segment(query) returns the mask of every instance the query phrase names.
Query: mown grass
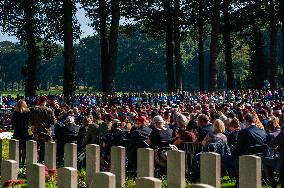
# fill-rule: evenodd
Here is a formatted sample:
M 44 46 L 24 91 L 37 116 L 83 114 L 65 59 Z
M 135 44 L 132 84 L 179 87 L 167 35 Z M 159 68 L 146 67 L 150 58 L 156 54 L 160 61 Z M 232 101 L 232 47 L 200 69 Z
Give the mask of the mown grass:
M 55 95 L 62 94 L 63 92 L 63 91 L 62 87 L 58 87 L 60 88 L 55 88 L 48 90 L 37 90 L 36 93 L 38 95 L 48 95 L 50 94 Z M 9 96 L 16 97 L 17 95 L 21 96 L 24 96 L 24 91 L 0 91 L 0 95 L 2 96 L 6 96 L 11 95 Z M 89 89 L 79 89 L 75 91 L 76 94 L 80 94 L 93 93 L 100 93 L 98 92 L 93 92 L 95 91 L 91 89 L 87 90 Z

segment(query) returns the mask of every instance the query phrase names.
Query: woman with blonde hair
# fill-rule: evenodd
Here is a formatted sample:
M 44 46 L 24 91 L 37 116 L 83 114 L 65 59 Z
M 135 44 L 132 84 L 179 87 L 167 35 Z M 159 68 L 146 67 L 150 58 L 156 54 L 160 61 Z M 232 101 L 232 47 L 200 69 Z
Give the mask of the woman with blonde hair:
M 255 123 L 258 128 L 263 129 L 264 129 L 264 127 L 259 118 L 256 112 L 254 110 L 252 113 L 256 118 L 256 122 Z
M 213 133 L 208 133 L 204 139 L 201 144 L 204 146 L 207 146 L 211 143 L 220 142 L 227 143 L 227 138 L 224 133 L 225 131 L 225 126 L 223 121 L 219 119 L 217 119 L 214 121 L 213 128 Z
M 25 163 L 26 155 L 25 151 L 26 145 L 26 141 L 30 140 L 31 138 L 28 132 L 29 126 L 29 109 L 25 101 L 26 100 L 19 100 L 16 106 L 12 115 L 12 127 L 14 131 L 13 138 L 19 140 L 19 164 L 21 168 Z

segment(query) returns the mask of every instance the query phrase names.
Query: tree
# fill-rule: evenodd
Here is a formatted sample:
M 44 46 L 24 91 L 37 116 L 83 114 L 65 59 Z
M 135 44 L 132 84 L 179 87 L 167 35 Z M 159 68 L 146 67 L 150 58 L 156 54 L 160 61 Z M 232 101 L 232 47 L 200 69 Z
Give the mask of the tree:
M 141 25 L 141 27 L 147 35 L 157 40 L 161 39 L 165 39 L 166 59 L 166 63 L 167 86 L 169 92 L 175 91 L 175 89 L 182 90 L 182 76 L 183 62 L 181 53 L 182 39 L 186 37 L 182 37 L 182 29 L 184 25 L 185 16 L 184 12 L 185 8 L 185 1 L 181 0 L 165 0 L 161 1 L 153 0 L 142 1 L 132 0 L 126 12 L 132 16 L 129 18 L 134 18 L 134 21 Z
M 280 18 L 282 25 L 282 52 L 283 56 L 282 57 L 282 67 L 283 71 L 284 72 L 284 56 L 283 58 L 284 54 L 284 0 L 279 0 L 279 10 Z M 283 76 L 284 74 L 284 73 L 283 73 Z M 284 79 L 283 80 L 284 82 Z M 283 84 L 284 86 L 284 83 Z
M 233 23 L 235 30 L 234 30 L 238 35 L 242 37 L 245 42 L 250 46 L 251 65 L 250 66 L 251 78 L 249 82 L 249 87 L 258 88 L 262 88 L 264 80 L 268 79 L 268 74 L 270 70 L 271 66 L 267 66 L 268 64 L 264 54 L 265 50 L 264 31 L 268 22 L 267 15 L 267 2 L 269 2 L 265 0 L 257 1 L 250 1 L 242 0 L 237 2 L 235 6 L 239 7 L 232 17 L 234 17 L 234 23 Z
M 182 70 L 183 68 L 182 64 L 181 49 L 181 43 L 180 24 L 180 0 L 174 0 L 174 11 L 173 15 L 174 25 L 174 51 L 176 67 L 176 89 L 180 91 L 181 91 L 183 87 L 182 78 Z
M 204 76 L 205 72 L 204 50 L 204 1 L 198 1 L 198 50 L 199 68 L 199 76 L 200 84 L 199 82 L 200 91 L 204 91 L 205 89 L 205 80 Z
M 217 60 L 219 51 L 218 44 L 218 38 L 220 31 L 220 16 L 221 4 L 221 0 L 214 0 L 212 1 L 212 5 L 211 26 L 212 27 L 211 34 L 210 53 L 209 73 L 209 91 L 215 91 L 217 88 Z
M 53 44 L 59 42 L 64 42 L 64 48 L 63 52 L 64 60 L 63 86 L 63 90 L 64 96 L 67 102 L 69 102 L 69 98 L 74 94 L 76 88 L 75 85 L 75 59 L 74 52 L 73 41 L 79 38 L 81 33 L 79 24 L 76 18 L 76 13 L 77 9 L 75 5 L 75 0 L 62 0 L 58 1 L 54 0 L 43 0 L 43 8 L 45 11 L 45 18 L 44 27 L 46 32 L 45 37 Z
M 270 78 L 271 83 L 271 87 L 272 89 L 276 89 L 278 85 L 278 75 L 277 56 L 277 22 L 275 6 L 276 5 L 274 1 L 275 0 L 272 0 L 268 6 L 269 6 L 269 12 L 268 10 L 269 17 L 270 35 L 270 57 L 271 75 L 271 80 Z
M 18 44 L 16 44 L 6 41 L 2 41 L 4 42 L 0 42 L 0 72 L 1 88 L 7 91 L 9 89 L 7 85 L 11 85 L 11 89 L 14 90 L 14 86 L 16 82 L 19 86 L 23 80 L 24 78 L 21 74 L 21 67 L 25 64 L 25 60 L 27 57 L 27 55 L 24 47 Z
M 42 14 L 40 6 L 40 1 L 28 0 L 17 0 L 13 1 L 7 0 L 2 0 L 0 3 L 0 25 L 2 28 L 3 32 L 8 33 L 15 36 L 26 46 L 28 55 L 26 65 L 24 68 L 23 72 L 26 77 L 25 90 L 25 96 L 33 96 L 36 94 L 37 82 L 37 75 L 39 60 L 40 53 L 37 46 L 36 41 L 41 38 L 42 32 L 41 23 L 42 25 Z
M 74 81 L 75 81 L 74 77 L 75 62 L 73 44 L 73 18 L 74 2 L 71 1 L 73 0 L 64 0 L 63 3 L 63 16 L 64 20 L 63 24 L 64 46 L 64 73 L 63 92 L 66 100 L 70 97 L 68 96 L 73 96 L 75 92 L 75 86 Z
M 100 0 L 94 3 L 93 1 L 89 0 L 81 0 L 81 4 L 86 11 L 89 18 L 93 21 L 92 26 L 97 27 L 98 29 L 100 41 L 101 64 L 102 74 L 102 83 L 101 87 L 102 91 L 106 93 L 110 93 L 114 91 L 115 87 L 115 77 L 117 56 L 118 46 L 119 22 L 120 18 L 120 0 L 109 0 L 111 1 L 104 0 Z
M 226 65 L 227 83 L 227 88 L 228 90 L 232 90 L 233 88 L 233 72 L 232 68 L 233 68 L 232 56 L 232 52 L 231 33 L 231 29 L 230 16 L 229 9 L 231 1 L 232 0 L 224 0 L 222 6 L 223 15 L 224 19 L 224 24 L 222 29 L 223 33 L 223 38 L 225 49 L 225 59 Z
M 175 91 L 175 87 L 174 70 L 174 63 L 173 56 L 174 52 L 173 39 L 173 20 L 171 10 L 171 4 L 170 0 L 163 0 L 164 15 L 165 23 L 166 44 L 166 64 L 168 83 L 168 92 L 171 92 Z

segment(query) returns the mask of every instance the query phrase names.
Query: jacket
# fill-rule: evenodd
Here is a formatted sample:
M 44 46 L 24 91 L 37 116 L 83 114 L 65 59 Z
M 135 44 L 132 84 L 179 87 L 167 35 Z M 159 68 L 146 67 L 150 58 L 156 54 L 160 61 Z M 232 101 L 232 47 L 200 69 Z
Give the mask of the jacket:
M 253 154 L 249 151 L 255 146 L 259 146 L 267 144 L 267 135 L 265 131 L 265 130 L 259 128 L 255 125 L 250 125 L 250 126 L 240 131 L 239 131 L 236 145 L 232 149 L 232 154 L 235 155 L 242 155 Z

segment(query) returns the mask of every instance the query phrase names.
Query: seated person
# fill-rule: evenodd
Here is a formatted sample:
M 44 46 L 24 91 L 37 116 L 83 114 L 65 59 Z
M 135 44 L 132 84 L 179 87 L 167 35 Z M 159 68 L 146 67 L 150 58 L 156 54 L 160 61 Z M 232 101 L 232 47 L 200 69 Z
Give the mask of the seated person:
M 276 116 L 271 116 L 270 119 L 267 124 L 266 129 L 266 130 L 268 134 L 268 142 L 269 142 L 275 139 L 277 136 L 281 131 L 279 123 L 279 118 L 275 117 Z
M 89 124 L 87 129 L 85 138 L 83 140 L 82 145 L 84 149 L 86 145 L 91 144 L 95 144 L 99 145 L 100 144 L 101 134 L 101 130 L 98 124 L 90 123 L 92 124 Z
M 137 157 L 137 149 L 140 148 L 149 147 L 149 136 L 152 131 L 152 129 L 147 126 L 147 118 L 144 116 L 138 116 L 135 121 L 135 127 L 136 127 L 131 134 L 130 137 L 129 143 L 127 149 L 127 157 L 129 161 L 129 165 L 128 166 L 131 170 L 135 170 L 136 169 Z
M 208 133 L 202 142 L 202 146 L 207 147 L 210 143 L 214 143 L 218 142 L 227 143 L 227 138 L 224 134 L 225 130 L 225 126 L 223 122 L 219 119 L 216 119 L 214 122 L 213 129 L 213 133 Z
M 237 118 L 233 118 L 229 125 L 228 126 L 229 135 L 227 137 L 229 147 L 233 146 L 237 144 L 238 134 L 240 130 L 240 124 L 238 119 Z
M 196 142 L 197 138 L 194 132 L 192 131 L 187 131 L 186 128 L 188 120 L 187 119 L 183 114 L 179 114 L 176 119 L 177 125 L 177 130 L 174 131 L 174 138 L 173 145 L 176 145 L 179 149 L 184 150 L 183 145 L 184 142 Z
M 164 121 L 162 117 L 158 115 L 153 118 L 153 122 L 152 122 L 155 128 L 152 131 L 149 137 L 150 141 L 150 145 L 152 148 L 159 147 L 165 147 L 169 146 L 169 145 L 172 141 L 172 136 L 173 132 L 172 129 L 166 127 L 164 123 Z
M 244 119 L 244 123 L 246 127 L 246 128 L 240 131 L 239 131 L 237 143 L 232 149 L 232 154 L 237 156 L 242 155 L 254 154 L 253 148 L 254 146 L 263 145 L 267 144 L 267 135 L 264 129 L 258 128 L 256 124 L 256 120 L 257 120 L 256 116 L 253 114 L 249 113 L 245 115 Z
M 104 161 L 102 169 L 108 169 L 110 168 L 109 163 L 110 165 L 110 159 L 111 147 L 114 146 L 124 146 L 124 142 L 122 142 L 126 139 L 127 135 L 127 130 L 123 128 L 121 123 L 120 120 L 116 119 L 114 119 L 112 123 L 112 127 L 105 135 L 101 137 L 101 157 L 102 161 Z
M 262 160 L 263 162 L 263 166 L 265 174 L 267 177 L 272 188 L 276 188 L 277 186 L 277 184 L 274 178 L 274 171 L 277 171 L 279 174 L 279 181 L 281 185 L 281 187 L 284 187 L 284 128 L 282 128 L 281 132 L 273 139 L 271 141 L 269 145 L 274 149 L 278 151 L 277 152 L 274 156 L 270 156 L 266 157 Z
M 83 143 L 85 136 L 86 138 L 86 134 L 88 127 L 88 126 L 93 124 L 93 117 L 91 116 L 86 116 L 83 118 L 82 125 L 80 127 L 78 134 L 77 142 L 78 148 L 78 152 L 84 151 L 83 150 L 84 148 Z
M 233 177 L 237 177 L 238 175 L 238 160 L 240 155 L 247 155 L 265 152 L 266 147 L 261 147 L 266 145 L 267 141 L 267 136 L 266 132 L 262 129 L 257 127 L 256 122 L 257 120 L 254 114 L 248 113 L 244 116 L 244 124 L 246 128 L 242 129 L 238 134 L 237 143 L 231 149 L 232 156 L 228 156 L 222 157 L 222 162 L 225 167 L 226 165 L 226 168 L 229 174 L 229 176 Z
M 63 161 L 64 153 L 64 145 L 67 143 L 77 143 L 77 139 L 79 130 L 80 128 L 79 126 L 75 124 L 75 120 L 73 116 L 68 116 L 65 121 L 65 125 L 64 125 L 57 129 L 57 133 L 56 131 L 55 134 L 57 141 L 57 146 L 58 162 L 60 165 Z
M 104 143 L 109 145 L 109 147 L 116 146 L 123 146 L 123 141 L 126 139 L 128 131 L 126 130 L 128 129 L 123 128 L 122 125 L 121 121 L 117 119 L 114 119 L 113 121 L 112 128 L 102 139 L 102 140 Z
M 202 142 L 208 133 L 213 133 L 213 125 L 209 123 L 209 118 L 208 116 L 204 114 L 200 114 L 197 119 L 198 121 L 198 127 L 199 125 L 198 132 L 198 141 L 201 142 Z

